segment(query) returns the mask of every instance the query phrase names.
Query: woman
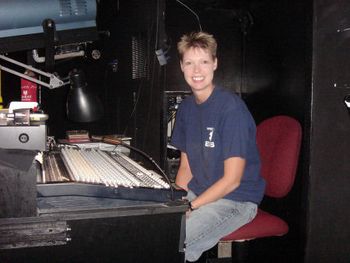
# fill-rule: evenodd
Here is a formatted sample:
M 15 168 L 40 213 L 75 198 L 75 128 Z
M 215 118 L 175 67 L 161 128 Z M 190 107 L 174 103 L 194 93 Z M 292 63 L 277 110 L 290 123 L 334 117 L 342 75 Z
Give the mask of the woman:
M 255 217 L 258 205 L 264 194 L 265 183 L 260 174 L 260 162 L 256 142 L 256 128 L 255 123 L 244 102 L 236 95 L 217 86 L 213 83 L 214 73 L 218 65 L 218 60 L 216 55 L 217 43 L 213 36 L 204 32 L 196 32 L 183 36 L 177 46 L 180 58 L 180 66 L 186 81 L 192 91 L 193 95 L 186 98 L 180 105 L 176 118 L 176 123 L 173 131 L 172 144 L 181 151 L 181 159 L 179 168 L 176 178 L 176 184 L 189 192 L 187 196 L 190 205 L 186 221 L 186 243 L 185 257 L 187 261 L 196 261 L 203 252 L 214 246 L 221 238 L 249 222 Z

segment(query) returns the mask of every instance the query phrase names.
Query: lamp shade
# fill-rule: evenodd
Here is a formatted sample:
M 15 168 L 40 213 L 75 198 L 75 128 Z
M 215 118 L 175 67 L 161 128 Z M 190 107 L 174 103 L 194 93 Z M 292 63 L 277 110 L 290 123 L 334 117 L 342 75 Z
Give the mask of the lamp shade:
M 68 120 L 69 119 L 76 122 L 91 122 L 95 121 L 99 119 L 103 116 L 103 109 L 102 104 L 98 97 L 94 94 L 88 90 L 87 85 L 83 71 L 74 69 L 70 73 L 70 89 L 67 98 L 66 107 Z

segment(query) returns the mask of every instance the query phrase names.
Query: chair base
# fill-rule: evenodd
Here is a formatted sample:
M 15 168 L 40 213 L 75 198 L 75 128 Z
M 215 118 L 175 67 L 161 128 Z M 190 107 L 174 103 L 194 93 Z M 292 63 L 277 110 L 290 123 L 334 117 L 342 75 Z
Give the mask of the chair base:
M 241 263 L 246 262 L 249 258 L 249 241 L 236 242 L 226 241 L 220 241 L 218 244 L 218 259 L 223 261 L 221 262 L 230 262 Z M 220 262 L 222 261 L 217 261 Z
M 232 254 L 232 241 L 220 241 L 217 245 L 217 257 L 220 258 L 231 258 Z

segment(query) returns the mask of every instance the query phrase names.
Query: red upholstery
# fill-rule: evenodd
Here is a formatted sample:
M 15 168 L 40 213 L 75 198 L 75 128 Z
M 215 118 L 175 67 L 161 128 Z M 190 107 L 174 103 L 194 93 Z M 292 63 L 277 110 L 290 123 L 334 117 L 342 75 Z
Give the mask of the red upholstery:
M 243 226 L 220 240 L 225 241 L 229 241 L 236 240 L 234 241 L 244 240 L 248 240 L 258 238 L 274 236 L 280 236 L 284 235 L 288 232 L 289 228 L 286 222 L 278 217 L 268 213 L 260 209 L 259 209 L 256 217 L 249 223 Z
M 261 172 L 266 181 L 266 189 L 265 194 L 270 197 L 279 198 L 283 197 L 288 194 L 294 182 L 297 167 L 300 148 L 302 133 L 301 127 L 298 121 L 288 116 L 275 116 L 264 121 L 257 126 L 257 143 L 261 158 Z M 289 229 L 287 223 L 278 217 L 259 209 L 256 218 L 244 226 L 221 239 L 223 241 L 236 241 L 247 240 L 264 237 L 285 235 Z
M 262 164 L 261 168 L 261 172 L 267 183 L 265 193 L 265 195 L 276 198 L 281 198 L 288 194 L 294 182 L 297 166 L 302 134 L 300 124 L 293 118 L 286 116 L 277 116 L 268 119 L 260 123 L 257 127 L 257 143 L 260 154 Z

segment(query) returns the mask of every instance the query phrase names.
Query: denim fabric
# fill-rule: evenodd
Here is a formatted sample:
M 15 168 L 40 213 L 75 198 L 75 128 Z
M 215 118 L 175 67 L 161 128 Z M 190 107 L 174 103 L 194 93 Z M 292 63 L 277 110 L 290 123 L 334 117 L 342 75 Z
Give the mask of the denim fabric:
M 257 210 L 257 204 L 250 202 L 239 202 L 226 199 L 221 199 L 203 206 L 191 212 L 186 219 L 186 223 L 185 256 L 186 260 L 192 262 L 197 260 L 203 252 L 211 248 L 217 244 L 221 238 L 249 222 L 256 216 Z M 196 197 L 193 192 L 189 191 L 187 197 L 187 199 L 191 201 Z

